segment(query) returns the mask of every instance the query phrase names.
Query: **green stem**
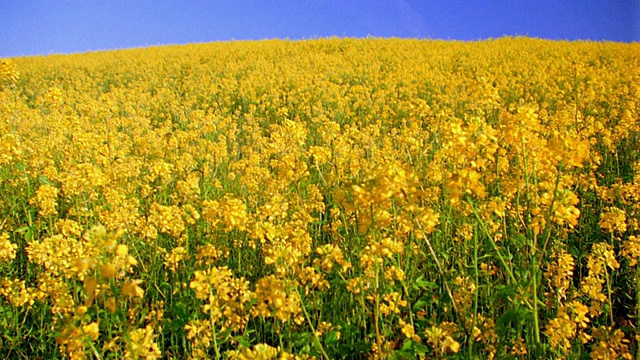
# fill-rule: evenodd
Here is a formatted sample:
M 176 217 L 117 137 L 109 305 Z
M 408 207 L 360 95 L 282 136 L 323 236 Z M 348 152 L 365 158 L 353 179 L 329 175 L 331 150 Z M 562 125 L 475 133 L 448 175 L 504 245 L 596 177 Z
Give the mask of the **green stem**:
M 212 310 L 210 308 L 209 312 L 210 316 L 210 321 L 212 329 L 214 347 L 215 359 L 220 359 L 221 357 L 219 350 L 219 348 L 217 342 L 217 336 L 215 324 L 215 319 L 214 319 Z M 211 288 L 210 290 L 210 295 L 213 295 Z
M 445 276 L 445 273 L 432 246 L 418 219 L 414 219 L 423 236 L 427 244 L 431 254 L 434 259 L 448 295 L 452 303 L 452 307 L 454 311 L 458 316 L 461 315 L 458 311 L 456 304 L 449 286 Z
M 96 348 L 93 342 L 94 341 L 88 341 L 89 345 L 93 353 L 93 354 L 97 360 L 101 360 L 101 357 Z
M 322 345 L 322 343 L 317 335 L 317 332 L 315 326 L 314 326 L 303 302 L 299 291 L 296 286 L 294 289 L 299 299 L 301 308 L 304 314 L 308 324 L 313 332 L 315 341 L 324 359 L 328 360 L 329 358 Z
M 561 178 L 561 174 L 562 166 L 559 166 L 554 190 L 554 194 L 547 213 L 546 220 L 545 228 L 543 232 L 544 244 L 539 254 L 538 262 L 541 263 L 550 239 L 551 233 L 551 223 L 553 214 L 553 210 L 558 194 L 559 185 Z M 537 241 L 534 241 L 534 252 L 536 251 Z
M 320 178 L 324 186 L 328 185 L 327 184 L 327 183 L 317 162 L 316 161 L 315 166 L 318 172 Z
M 535 253 L 533 253 L 531 259 L 532 257 L 532 274 L 531 272 L 532 280 L 532 293 L 534 301 L 533 302 L 533 312 L 534 332 L 536 344 L 536 348 L 538 348 L 541 342 L 540 335 L 538 307 L 537 294 L 538 296 L 537 281 L 537 275 L 538 271 Z
M 473 349 L 473 343 L 474 339 L 473 335 L 477 319 L 478 299 L 479 295 L 478 294 L 479 281 L 478 266 L 478 252 L 477 225 L 474 230 L 473 238 L 474 240 L 473 248 L 474 258 L 474 274 L 475 278 L 476 290 L 474 294 L 474 302 L 473 307 L 474 307 L 472 323 L 470 332 L 471 336 L 468 337 L 469 359 L 472 359 Z
M 475 207 L 471 201 L 467 199 L 468 204 L 471 206 L 476 219 L 481 226 L 482 229 L 486 236 L 489 240 L 496 254 L 501 265 L 505 270 L 511 283 L 518 287 L 520 290 L 523 286 L 518 283 L 506 261 L 499 250 L 495 241 L 491 235 L 484 222 L 480 217 Z M 527 298 L 522 299 L 529 308 L 529 309 L 533 309 L 533 307 Z M 539 301 L 536 296 L 534 299 L 535 302 Z
M 462 314 L 459 310 L 457 306 L 446 278 L 446 275 L 430 242 L 425 232 L 418 219 L 415 219 L 415 223 L 416 223 L 424 239 L 437 266 L 438 270 L 446 291 L 450 299 L 454 315 L 459 323 L 463 324 L 463 329 L 468 337 L 472 337 L 473 329 L 468 329 L 463 322 Z
M 640 330 L 638 330 L 638 322 L 640 318 L 640 297 L 638 293 L 638 292 L 640 288 L 640 268 L 636 263 L 636 337 L 640 334 Z M 640 360 L 640 349 L 636 349 L 636 360 Z M 640 348 L 640 345 L 636 345 L 639 346 Z
M 376 263 L 375 281 L 375 285 L 374 289 L 375 293 L 374 319 L 374 324 L 376 336 L 376 343 L 378 348 L 377 350 L 380 356 L 382 353 L 382 342 L 380 334 L 379 325 L 379 280 L 378 267 Z
M 609 310 L 610 324 L 613 328 L 614 322 L 613 309 L 611 284 L 610 279 L 609 272 L 607 269 L 607 265 L 604 266 L 605 273 L 605 277 L 607 289 L 607 294 L 609 306 Z
M 468 204 L 470 205 L 473 211 L 475 217 L 479 224 L 480 224 L 483 231 L 489 240 L 497 256 L 500 263 L 505 269 L 510 280 L 514 284 L 518 284 L 518 283 L 506 261 L 499 250 L 498 247 L 489 231 L 486 227 L 483 220 L 482 220 L 477 211 L 477 210 L 471 201 L 467 199 Z
M 607 267 L 606 263 L 604 267 L 606 279 L 607 293 L 609 305 L 610 324 L 613 328 L 614 324 L 613 309 L 612 294 L 611 285 L 611 281 Z M 614 235 L 612 231 L 610 238 L 610 244 L 613 248 L 614 240 Z

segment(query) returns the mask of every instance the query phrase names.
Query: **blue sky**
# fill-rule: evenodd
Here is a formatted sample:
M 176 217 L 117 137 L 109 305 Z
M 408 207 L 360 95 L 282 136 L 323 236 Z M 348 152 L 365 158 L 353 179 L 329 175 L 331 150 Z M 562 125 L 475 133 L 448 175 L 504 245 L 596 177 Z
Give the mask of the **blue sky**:
M 343 37 L 391 37 L 472 40 L 520 35 L 552 39 L 574 40 L 583 39 L 625 42 L 640 41 L 640 0 L 521 0 L 450 1 L 444 0 L 289 0 L 225 0 L 139 0 L 4 0 L 0 10 L 0 57 L 61 53 L 70 53 L 157 45 L 234 40 L 280 38 L 297 39 L 334 36 Z

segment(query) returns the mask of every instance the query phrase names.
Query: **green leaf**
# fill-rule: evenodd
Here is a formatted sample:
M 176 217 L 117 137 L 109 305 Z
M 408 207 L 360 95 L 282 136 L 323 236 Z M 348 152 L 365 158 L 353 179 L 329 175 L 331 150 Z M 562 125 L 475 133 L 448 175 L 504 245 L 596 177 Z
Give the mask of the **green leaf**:
M 323 352 L 322 351 L 322 346 L 320 342 L 320 338 L 314 336 L 313 343 L 314 349 L 319 353 Z
M 28 226 L 24 226 L 19 228 L 13 231 L 16 233 L 22 233 L 28 230 L 30 230 L 30 227 Z
M 399 350 L 402 355 L 410 356 L 414 357 L 418 355 L 423 356 L 428 352 L 429 352 L 429 348 L 425 345 L 421 343 L 416 342 L 408 338 L 403 344 L 402 348 Z
M 246 348 L 250 348 L 251 346 L 251 345 L 250 341 L 245 338 L 244 336 L 240 335 L 236 336 L 235 335 L 234 339 L 240 346 Z
M 421 355 L 425 355 L 429 350 L 428 346 L 427 346 L 424 344 L 416 342 L 411 340 L 412 345 L 414 349 L 415 354 Z
M 496 322 L 496 326 L 499 327 L 504 327 L 510 324 L 513 324 L 518 322 L 518 311 L 515 309 L 510 309 L 505 312 Z
M 330 344 L 334 344 L 338 342 L 339 338 L 339 334 L 340 332 L 338 330 L 334 329 L 326 334 L 325 337 L 325 343 Z
M 500 299 L 506 301 L 512 301 L 515 296 L 517 295 L 515 287 L 507 286 L 501 285 L 503 286 L 497 286 L 497 292 L 496 296 Z
M 434 283 L 426 280 L 421 276 L 420 276 L 413 282 L 412 287 L 415 290 L 419 290 L 429 288 L 434 288 L 438 285 Z

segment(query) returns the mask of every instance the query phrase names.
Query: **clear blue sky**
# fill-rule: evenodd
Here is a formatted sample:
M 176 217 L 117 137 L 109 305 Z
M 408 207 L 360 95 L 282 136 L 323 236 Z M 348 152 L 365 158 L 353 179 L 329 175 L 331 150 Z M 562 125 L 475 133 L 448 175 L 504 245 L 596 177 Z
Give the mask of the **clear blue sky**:
M 3 0 L 0 9 L 0 57 L 60 53 L 68 53 L 169 44 L 251 39 L 284 38 L 296 39 L 337 36 L 342 37 L 400 37 L 472 40 L 520 35 L 552 39 L 583 39 L 625 42 L 640 41 L 640 0 L 471 0 L 467 1 L 429 0 L 293 0 L 287 1 L 265 0 L 193 0 Z

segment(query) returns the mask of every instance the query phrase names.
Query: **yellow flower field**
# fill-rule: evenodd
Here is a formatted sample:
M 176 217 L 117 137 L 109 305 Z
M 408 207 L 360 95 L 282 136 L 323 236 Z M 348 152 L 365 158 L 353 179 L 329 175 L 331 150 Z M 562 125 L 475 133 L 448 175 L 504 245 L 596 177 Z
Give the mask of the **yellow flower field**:
M 323 39 L 303 41 L 242 41 L 0 60 L 0 352 L 8 358 L 137 359 L 178 358 L 268 359 L 561 358 L 639 358 L 640 322 L 640 43 L 554 42 L 521 37 L 473 42 L 379 39 Z

